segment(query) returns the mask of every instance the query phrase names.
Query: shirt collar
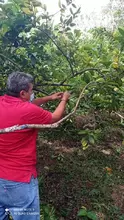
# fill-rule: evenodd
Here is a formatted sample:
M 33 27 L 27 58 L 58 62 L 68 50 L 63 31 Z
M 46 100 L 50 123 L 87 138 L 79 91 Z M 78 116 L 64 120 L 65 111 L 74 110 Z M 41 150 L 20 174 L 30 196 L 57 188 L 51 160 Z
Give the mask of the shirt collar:
M 10 96 L 6 94 L 3 96 L 5 101 L 10 102 L 23 102 L 23 100 L 22 100 L 18 97 Z

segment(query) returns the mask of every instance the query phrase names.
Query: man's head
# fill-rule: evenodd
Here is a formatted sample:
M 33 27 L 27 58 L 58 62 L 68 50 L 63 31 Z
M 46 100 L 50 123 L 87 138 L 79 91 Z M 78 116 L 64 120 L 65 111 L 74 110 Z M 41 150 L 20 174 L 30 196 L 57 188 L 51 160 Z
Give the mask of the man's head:
M 30 100 L 30 96 L 31 96 L 33 92 L 32 88 L 33 90 L 33 77 L 29 74 L 28 74 L 21 72 L 14 72 L 10 74 L 7 80 L 7 95 L 8 95 L 21 98 L 24 101 L 28 101 Z

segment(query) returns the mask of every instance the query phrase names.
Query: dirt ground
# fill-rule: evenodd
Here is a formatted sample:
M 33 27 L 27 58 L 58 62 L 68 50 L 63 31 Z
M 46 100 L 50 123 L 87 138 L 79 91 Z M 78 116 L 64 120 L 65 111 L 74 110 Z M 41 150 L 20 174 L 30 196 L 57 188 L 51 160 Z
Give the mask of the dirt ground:
M 39 137 L 37 151 L 38 162 L 37 169 L 38 169 L 39 181 L 40 195 L 41 203 L 45 204 L 49 204 L 53 206 L 59 219 L 68 220 L 73 220 L 77 219 L 77 214 L 81 207 L 83 206 L 90 210 L 95 212 L 99 220 L 120 220 L 124 219 L 124 173 L 123 175 L 124 167 L 124 154 L 123 147 L 121 142 L 107 142 L 100 146 L 91 146 L 85 151 L 82 150 L 81 142 L 75 142 L 71 140 L 61 141 L 57 140 L 53 142 L 54 141 L 47 141 Z

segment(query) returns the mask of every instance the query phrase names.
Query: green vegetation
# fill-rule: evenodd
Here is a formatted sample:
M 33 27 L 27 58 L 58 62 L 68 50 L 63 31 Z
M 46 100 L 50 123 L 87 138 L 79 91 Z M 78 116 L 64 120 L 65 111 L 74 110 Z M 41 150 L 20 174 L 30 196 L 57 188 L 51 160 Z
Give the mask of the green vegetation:
M 80 13 L 81 9 L 77 7 L 73 1 L 67 0 L 65 5 L 59 1 L 60 13 L 60 21 L 58 25 L 53 25 L 54 15 L 50 15 L 45 5 L 39 1 L 29 0 L 10 0 L 5 4 L 0 2 L 0 95 L 4 94 L 6 78 L 13 71 L 22 71 L 30 73 L 34 76 L 35 80 L 34 90 L 37 97 L 59 91 L 69 90 L 71 93 L 71 99 L 68 104 L 67 113 L 71 112 L 74 107 L 78 97 L 83 88 L 88 84 L 81 102 L 77 111 L 76 115 L 66 121 L 57 129 L 39 134 L 41 138 L 38 147 L 39 172 L 42 177 L 39 181 L 41 200 L 41 219 L 49 220 L 52 219 L 92 219 L 120 220 L 124 219 L 123 210 L 123 206 L 115 199 L 116 195 L 116 190 L 122 194 L 124 182 L 123 175 L 123 167 L 124 149 L 123 145 L 124 135 L 123 129 L 124 123 L 123 113 L 124 101 L 124 45 L 123 8 L 115 8 L 113 14 L 116 24 L 113 28 L 95 27 L 85 32 L 77 29 L 76 20 Z M 44 106 L 52 111 L 57 103 L 52 104 Z M 45 139 L 48 143 L 41 144 Z

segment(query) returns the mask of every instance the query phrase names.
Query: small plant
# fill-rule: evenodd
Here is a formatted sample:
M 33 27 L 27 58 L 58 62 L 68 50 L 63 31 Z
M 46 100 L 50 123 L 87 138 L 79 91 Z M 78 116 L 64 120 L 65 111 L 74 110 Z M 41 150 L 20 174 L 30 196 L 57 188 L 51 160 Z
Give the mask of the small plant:
M 51 207 L 51 206 L 47 204 L 43 204 L 42 206 L 41 204 L 41 211 L 40 220 L 57 220 L 57 217 L 55 215 L 55 211 L 54 207 Z
M 91 131 L 92 130 L 87 129 L 86 130 L 82 130 L 78 133 L 83 137 L 81 141 L 83 150 L 86 150 L 89 146 L 89 144 L 94 145 L 98 139 L 99 137 L 99 135 L 101 131 L 99 129 Z
M 82 207 L 79 211 L 77 216 L 81 219 L 88 220 L 97 220 L 97 218 L 96 214 L 92 211 L 89 211 L 85 208 L 87 207 Z

